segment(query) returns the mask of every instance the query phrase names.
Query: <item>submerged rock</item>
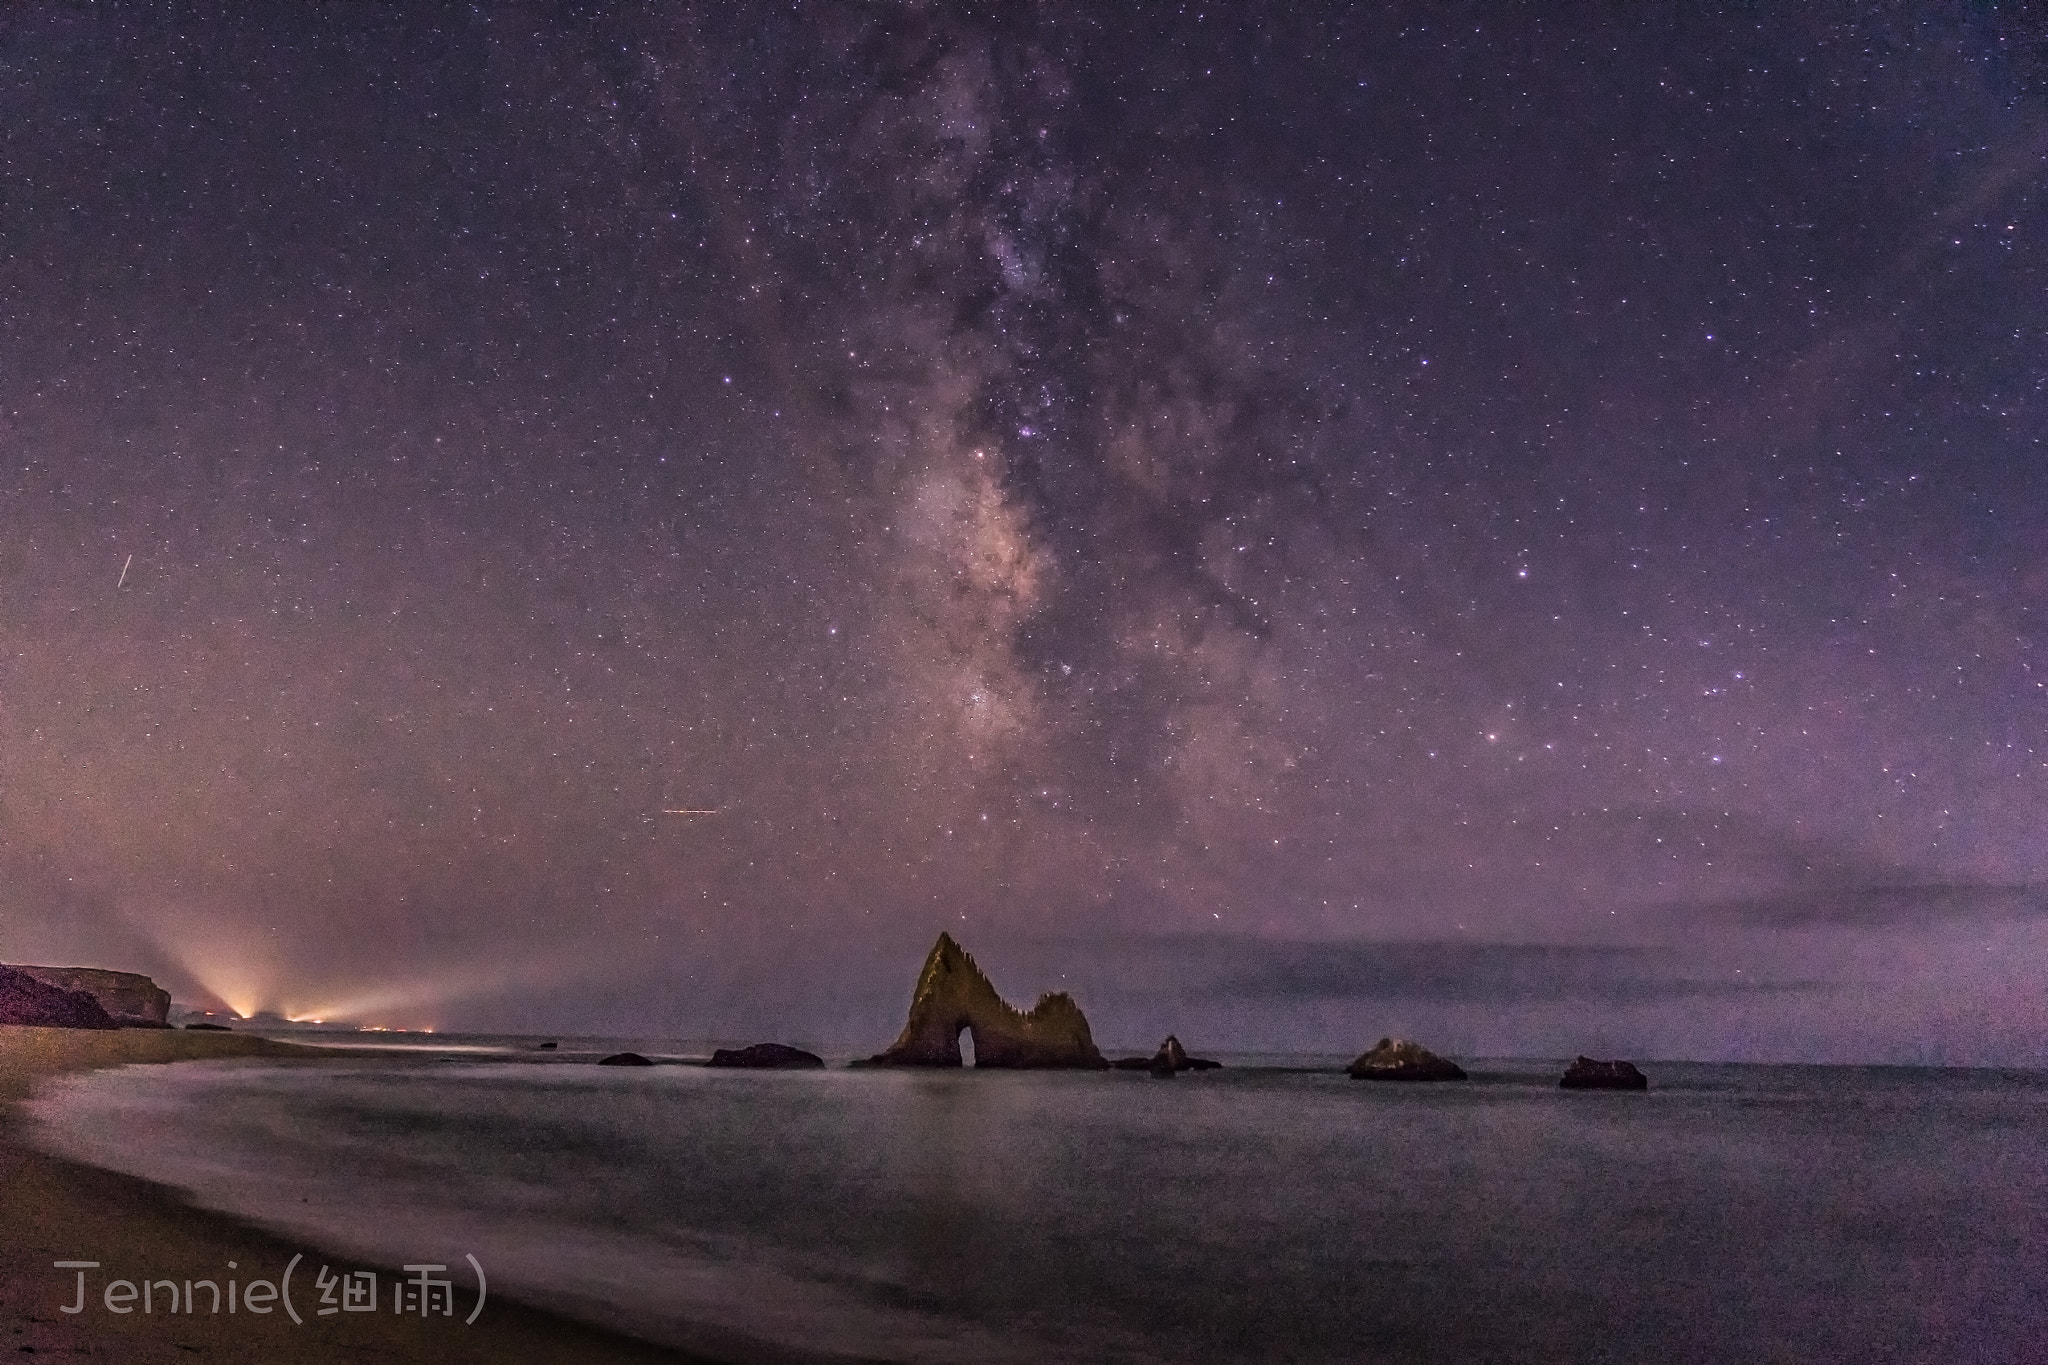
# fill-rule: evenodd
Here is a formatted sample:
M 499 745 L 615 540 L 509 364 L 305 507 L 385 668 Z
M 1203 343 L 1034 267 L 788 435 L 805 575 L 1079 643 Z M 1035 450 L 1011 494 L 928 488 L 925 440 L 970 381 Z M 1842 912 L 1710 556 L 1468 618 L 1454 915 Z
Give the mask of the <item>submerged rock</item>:
M 965 1029 L 972 1033 L 977 1068 L 1104 1068 L 1108 1066 L 1093 1042 L 1084 1014 L 1066 993 L 1047 993 L 1028 1011 L 1020 1011 L 1003 1001 L 974 960 L 947 933 L 941 933 L 919 974 L 906 1024 L 895 1042 L 865 1065 L 955 1067 L 963 1065 L 958 1036 Z
M 790 1046 L 774 1043 L 761 1043 L 738 1049 L 716 1049 L 707 1065 L 714 1067 L 770 1069 L 809 1069 L 822 1068 L 825 1062 L 818 1055 Z
M 1408 1040 L 1383 1038 L 1377 1045 L 1352 1063 L 1347 1074 L 1354 1079 L 1401 1081 L 1438 1081 L 1467 1079 L 1466 1073 L 1455 1064 Z
M 610 1055 L 599 1060 L 596 1065 L 609 1066 L 649 1067 L 655 1065 L 651 1060 L 640 1054 L 628 1051 Z
M 25 970 L 0 965 L 0 1024 L 92 1029 L 113 1029 L 121 1026 L 92 995 L 47 984 Z
M 1560 1088 L 1643 1091 L 1648 1089 L 1647 1076 L 1628 1061 L 1603 1061 L 1581 1056 L 1575 1058 L 1559 1082 Z
M 45 985 L 90 996 L 117 1025 L 132 1027 L 169 1027 L 170 996 L 147 975 L 83 967 L 53 967 L 21 965 L 13 967 Z

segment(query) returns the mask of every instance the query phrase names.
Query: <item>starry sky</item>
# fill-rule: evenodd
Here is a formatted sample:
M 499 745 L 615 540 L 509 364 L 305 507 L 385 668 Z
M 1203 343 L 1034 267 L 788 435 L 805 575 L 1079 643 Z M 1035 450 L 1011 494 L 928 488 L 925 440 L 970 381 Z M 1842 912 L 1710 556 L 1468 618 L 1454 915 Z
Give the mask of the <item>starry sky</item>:
M 745 5 L 22 5 L 0 20 L 0 958 L 149 970 L 183 1001 L 395 1025 L 770 1037 L 862 1052 L 894 1034 L 922 950 L 951 929 L 1014 999 L 1073 989 L 1107 1045 L 1356 1052 L 1390 1031 L 1461 1053 L 2048 1064 L 2048 25 L 2010 6 L 1335 6 L 851 3 Z

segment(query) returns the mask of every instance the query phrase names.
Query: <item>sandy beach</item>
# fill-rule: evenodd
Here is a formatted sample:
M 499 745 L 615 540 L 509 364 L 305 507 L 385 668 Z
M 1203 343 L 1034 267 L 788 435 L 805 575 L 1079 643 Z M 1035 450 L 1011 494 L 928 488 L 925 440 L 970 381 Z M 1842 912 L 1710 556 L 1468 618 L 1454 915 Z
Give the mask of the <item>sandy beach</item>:
M 277 1362 L 648 1362 L 698 1359 L 640 1343 L 490 1296 L 474 1324 L 464 1323 L 476 1300 L 456 1276 L 452 1315 L 397 1314 L 389 1311 L 316 1314 L 309 1267 L 323 1263 L 320 1252 L 183 1203 L 174 1189 L 50 1157 L 24 1144 L 18 1103 L 41 1078 L 59 1073 L 136 1063 L 239 1057 L 313 1058 L 331 1054 L 239 1034 L 127 1029 L 109 1032 L 0 1026 L 0 1260 L 0 1350 L 13 1359 L 102 1360 L 134 1365 L 202 1361 L 233 1365 L 273 1365 Z M 295 1293 L 304 1322 L 295 1324 L 276 1304 L 265 1314 L 213 1312 L 204 1287 L 196 1295 L 196 1312 L 167 1312 L 160 1282 L 146 1314 L 139 1299 L 124 1314 L 110 1310 L 102 1296 L 110 1280 L 226 1283 L 232 1276 L 275 1283 L 294 1255 L 303 1256 Z M 78 1294 L 78 1271 L 53 1267 L 56 1261 L 96 1261 L 85 1296 Z M 385 1286 L 406 1276 L 391 1266 Z

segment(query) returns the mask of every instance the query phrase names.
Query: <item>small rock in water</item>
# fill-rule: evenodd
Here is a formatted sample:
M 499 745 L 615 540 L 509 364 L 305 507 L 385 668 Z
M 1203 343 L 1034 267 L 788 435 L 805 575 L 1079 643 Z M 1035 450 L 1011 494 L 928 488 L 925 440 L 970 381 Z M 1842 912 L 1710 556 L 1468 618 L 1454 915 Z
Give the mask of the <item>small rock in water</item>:
M 209 1022 L 194 1022 L 183 1025 L 183 1029 L 197 1031 L 232 1031 L 228 1026 Z
M 1219 1068 L 1222 1064 L 1206 1059 L 1189 1057 L 1175 1035 L 1169 1035 L 1152 1058 L 1143 1060 L 1141 1065 L 1156 1077 L 1170 1077 L 1184 1071 L 1205 1071 Z M 1119 1067 L 1128 1067 L 1128 1062 L 1118 1062 Z
M 558 1046 L 557 1040 L 548 1040 L 538 1044 L 536 1050 L 556 1050 Z
M 818 1055 L 786 1045 L 774 1043 L 761 1043 L 738 1049 L 716 1049 L 708 1064 L 712 1067 L 771 1069 L 806 1069 L 823 1068 L 824 1062 Z
M 1603 1061 L 1582 1056 L 1575 1058 L 1559 1082 L 1561 1089 L 1596 1089 L 1642 1091 L 1648 1088 L 1648 1078 L 1629 1061 Z
M 1466 1073 L 1455 1064 L 1410 1041 L 1384 1037 L 1377 1045 L 1354 1061 L 1348 1069 L 1348 1075 L 1354 1079 L 1402 1081 L 1438 1081 L 1467 1079 Z
M 1168 1035 L 1151 1061 L 1149 1071 L 1156 1077 L 1169 1077 L 1186 1068 L 1188 1058 L 1176 1035 Z
M 606 1066 L 648 1067 L 655 1065 L 651 1060 L 640 1054 L 628 1051 L 614 1054 L 600 1059 L 597 1065 Z

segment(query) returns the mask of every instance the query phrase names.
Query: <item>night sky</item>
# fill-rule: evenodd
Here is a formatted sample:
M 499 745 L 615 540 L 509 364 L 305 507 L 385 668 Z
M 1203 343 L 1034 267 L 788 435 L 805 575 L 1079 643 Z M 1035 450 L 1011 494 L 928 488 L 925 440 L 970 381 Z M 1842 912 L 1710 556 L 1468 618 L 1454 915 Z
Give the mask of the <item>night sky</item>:
M 1391 1031 L 1455 1052 L 2048 1064 L 2048 23 L 1994 6 L 1333 6 L 982 5 L 14 5 L 0 21 L 0 958 L 149 970 L 183 1001 L 401 1025 L 668 1033 L 873 1050 L 894 1034 L 922 951 L 951 929 L 1016 1000 L 1073 988 L 1108 1047 L 1357 1051 Z

